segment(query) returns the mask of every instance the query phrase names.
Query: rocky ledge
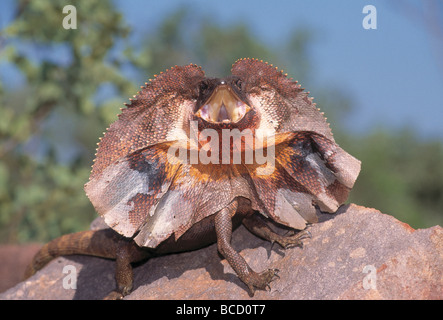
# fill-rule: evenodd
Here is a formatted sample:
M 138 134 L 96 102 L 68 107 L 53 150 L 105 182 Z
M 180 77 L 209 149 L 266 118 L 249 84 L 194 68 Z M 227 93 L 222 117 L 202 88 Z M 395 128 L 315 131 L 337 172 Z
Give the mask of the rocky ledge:
M 254 270 L 259 271 L 269 268 L 279 268 L 279 278 L 272 282 L 270 291 L 257 291 L 253 299 L 443 299 L 443 229 L 439 226 L 416 230 L 392 217 L 376 210 L 351 204 L 342 206 L 335 215 L 319 214 L 320 222 L 309 227 L 312 238 L 304 240 L 304 247 L 284 249 L 255 237 L 241 226 L 233 234 L 233 246 L 239 251 Z M 134 268 L 134 291 L 125 299 L 251 299 L 244 284 L 239 280 L 225 259 L 218 254 L 216 244 L 200 250 L 154 258 Z M 0 299 L 101 299 L 114 288 L 114 261 L 82 256 L 57 258 L 29 279 L 0 294 Z M 72 272 L 78 276 L 72 281 Z

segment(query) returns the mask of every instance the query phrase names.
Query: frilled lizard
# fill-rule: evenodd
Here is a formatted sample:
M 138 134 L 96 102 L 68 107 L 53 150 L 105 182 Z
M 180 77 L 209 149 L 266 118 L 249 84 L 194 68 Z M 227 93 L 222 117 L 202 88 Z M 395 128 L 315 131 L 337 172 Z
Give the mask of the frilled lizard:
M 198 65 L 176 66 L 157 76 L 142 89 L 108 129 L 99 145 L 89 181 L 85 186 L 86 193 L 98 213 L 110 228 L 96 231 L 86 231 L 65 235 L 50 242 L 44 246 L 27 269 L 26 276 L 30 276 L 58 255 L 83 254 L 115 259 L 117 288 L 107 298 L 121 298 L 132 290 L 132 264 L 156 255 L 197 249 L 216 242 L 218 249 L 253 294 L 256 289 L 265 289 L 277 275 L 278 269 L 269 269 L 259 273 L 253 271 L 242 257 L 230 244 L 232 230 L 242 223 L 254 234 L 283 246 L 300 245 L 307 232 L 302 231 L 294 235 L 281 236 L 266 225 L 265 218 L 287 227 L 303 231 L 307 224 L 317 222 L 316 209 L 332 213 L 345 201 L 360 171 L 360 162 L 340 148 L 335 142 L 326 119 L 298 83 L 270 64 L 254 59 L 240 59 L 232 65 L 232 75 L 224 78 L 208 78 Z

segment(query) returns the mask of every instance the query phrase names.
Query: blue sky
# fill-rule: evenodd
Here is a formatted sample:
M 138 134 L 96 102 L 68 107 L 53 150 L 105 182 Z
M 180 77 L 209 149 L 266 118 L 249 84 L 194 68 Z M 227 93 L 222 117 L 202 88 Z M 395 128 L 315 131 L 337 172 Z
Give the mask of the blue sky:
M 126 16 L 132 17 L 128 22 L 136 29 L 155 28 L 164 16 L 174 10 L 181 4 L 192 4 L 193 8 L 202 12 L 211 12 L 223 26 L 240 21 L 247 23 L 251 28 L 258 39 L 271 44 L 275 44 L 286 38 L 294 28 L 307 26 L 315 31 L 318 37 L 314 42 L 311 49 L 314 78 L 321 86 L 343 87 L 354 100 L 353 112 L 347 119 L 347 127 L 356 132 L 365 132 L 379 126 L 396 129 L 406 127 L 414 129 L 424 138 L 436 137 L 443 141 L 443 70 L 437 68 L 437 61 L 443 59 L 435 49 L 435 39 L 428 32 L 424 25 L 413 19 L 403 11 L 402 2 L 396 5 L 387 1 L 342 0 L 338 1 L 322 0 L 300 1 L 293 0 L 267 1 L 241 0 L 233 1 L 182 0 L 156 2 L 156 6 L 146 6 L 143 1 L 118 1 L 117 3 Z M 363 6 L 370 4 L 377 8 L 377 30 L 365 30 L 362 26 L 362 21 L 365 16 L 362 12 Z M 408 1 L 413 7 L 422 5 L 421 1 Z M 139 10 L 145 6 L 147 10 Z
M 438 68 L 438 61 L 443 60 L 442 51 L 437 51 L 436 40 L 421 23 L 403 12 L 403 2 L 419 7 L 426 1 L 402 1 L 395 5 L 394 1 L 328 0 L 313 0 L 307 1 L 289 0 L 281 1 L 226 0 L 222 1 L 202 0 L 151 1 L 133 0 L 127 1 L 119 0 L 115 2 L 123 13 L 134 32 L 145 32 L 157 26 L 165 16 L 171 13 L 181 5 L 190 5 L 201 13 L 210 12 L 222 26 L 241 21 L 249 25 L 255 36 L 265 43 L 276 44 L 285 39 L 293 29 L 301 26 L 313 29 L 317 36 L 311 47 L 312 79 L 320 86 L 345 88 L 354 103 L 352 112 L 346 120 L 348 128 L 355 132 L 365 132 L 379 126 L 393 128 L 412 127 L 425 139 L 435 137 L 443 141 L 443 68 Z M 377 30 L 366 30 L 362 28 L 363 7 L 370 4 L 377 8 Z M 0 28 L 7 17 L 8 2 L 0 1 Z M 439 7 L 439 17 L 443 17 L 443 7 L 440 3 Z M 310 89 L 311 93 L 315 98 L 315 92 Z

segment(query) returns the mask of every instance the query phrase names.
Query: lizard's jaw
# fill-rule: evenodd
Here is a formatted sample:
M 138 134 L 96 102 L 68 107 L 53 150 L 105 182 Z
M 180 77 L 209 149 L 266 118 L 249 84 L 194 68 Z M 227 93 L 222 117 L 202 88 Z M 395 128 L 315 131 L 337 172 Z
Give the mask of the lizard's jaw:
M 216 88 L 210 97 L 196 113 L 195 115 L 209 122 L 216 123 L 235 123 L 241 120 L 251 108 L 245 103 L 239 99 L 229 86 L 225 84 L 221 84 Z

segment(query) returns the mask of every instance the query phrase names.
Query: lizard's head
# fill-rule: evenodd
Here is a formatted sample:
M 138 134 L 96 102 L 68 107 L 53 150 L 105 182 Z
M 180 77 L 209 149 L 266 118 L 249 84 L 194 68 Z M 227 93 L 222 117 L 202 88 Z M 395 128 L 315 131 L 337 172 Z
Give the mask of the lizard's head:
M 242 90 L 242 82 L 240 78 L 229 77 L 231 78 L 217 79 L 205 79 L 199 83 L 199 100 L 198 98 L 196 117 L 200 118 L 207 122 L 216 123 L 236 123 L 242 120 L 246 114 L 251 110 L 251 108 L 247 101 L 245 94 Z
M 244 91 L 244 86 L 242 80 L 238 77 L 231 76 L 226 78 L 206 78 L 198 83 L 199 97 L 197 100 L 195 116 L 208 126 L 212 127 L 217 126 L 235 126 L 241 122 L 253 109 Z

